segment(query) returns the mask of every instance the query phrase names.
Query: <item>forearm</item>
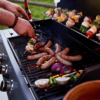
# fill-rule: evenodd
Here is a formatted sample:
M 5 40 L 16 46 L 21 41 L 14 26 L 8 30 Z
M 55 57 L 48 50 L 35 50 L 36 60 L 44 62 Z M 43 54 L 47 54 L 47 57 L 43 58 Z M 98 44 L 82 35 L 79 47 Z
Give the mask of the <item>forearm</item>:
M 14 14 L 10 12 L 0 8 L 0 25 L 12 26 L 14 22 L 15 18 Z

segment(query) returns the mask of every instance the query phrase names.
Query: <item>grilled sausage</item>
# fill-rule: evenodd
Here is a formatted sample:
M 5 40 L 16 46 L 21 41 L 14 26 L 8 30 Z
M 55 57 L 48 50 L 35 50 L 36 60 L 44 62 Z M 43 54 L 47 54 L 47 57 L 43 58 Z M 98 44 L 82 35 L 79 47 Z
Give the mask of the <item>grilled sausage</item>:
M 72 61 L 75 62 L 73 61 L 78 61 L 82 60 L 83 56 L 82 58 L 82 55 L 70 56 L 65 55 L 61 55 L 62 58 L 66 60 Z
M 46 55 L 44 56 L 38 59 L 40 60 L 37 61 L 37 65 L 39 66 L 45 61 L 51 58 L 53 56 L 49 55 Z
M 63 55 L 67 54 L 70 50 L 69 48 L 65 48 L 64 50 L 58 53 L 58 55 L 62 55 L 63 53 Z
M 65 65 L 72 65 L 72 63 L 71 62 L 66 60 L 62 58 L 58 55 L 56 55 L 56 59 L 61 63 Z
M 44 46 L 50 48 L 52 44 L 52 41 L 50 40 L 48 40 L 47 44 Z
M 46 47 L 50 48 L 52 44 L 52 41 L 50 39 L 45 46 L 39 49 L 40 52 L 43 52 Z
M 54 51 L 51 49 L 46 47 L 45 49 L 45 53 L 46 52 L 53 56 L 54 55 Z
M 61 50 L 61 48 L 59 44 L 55 44 L 55 49 L 56 47 L 55 53 L 59 53 Z
M 43 70 L 48 68 L 55 62 L 56 58 L 57 57 L 53 57 L 50 59 L 45 63 L 41 66 L 42 71 Z
M 27 59 L 30 60 L 34 60 L 38 59 L 43 56 L 47 55 L 47 53 L 45 52 L 43 53 L 37 54 L 35 55 L 27 56 Z
M 35 51 L 39 49 L 37 48 L 39 48 L 45 45 L 45 42 L 40 42 L 36 44 L 35 43 L 34 49 Z
M 46 52 L 53 56 L 54 55 L 54 51 L 51 49 L 47 47 L 45 47 L 45 48 L 41 50 L 44 52 Z

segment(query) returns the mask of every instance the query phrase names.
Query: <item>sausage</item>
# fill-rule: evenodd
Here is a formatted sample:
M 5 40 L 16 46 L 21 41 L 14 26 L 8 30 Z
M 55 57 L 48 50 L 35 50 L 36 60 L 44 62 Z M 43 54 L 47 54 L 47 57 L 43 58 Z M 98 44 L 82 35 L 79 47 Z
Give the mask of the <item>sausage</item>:
M 40 42 L 36 44 L 35 43 L 34 49 L 35 51 L 39 49 L 37 48 L 39 48 L 45 45 L 45 42 Z
M 51 49 L 46 47 L 45 49 L 45 53 L 46 52 L 53 56 L 54 55 L 54 51 Z
M 69 48 L 65 48 L 64 50 L 58 53 L 58 55 L 63 55 L 61 54 L 65 55 L 71 50 Z
M 52 44 L 52 41 L 50 40 L 48 40 L 47 44 L 44 46 L 50 48 Z
M 39 66 L 45 61 L 51 58 L 53 56 L 49 55 L 46 55 L 44 56 L 38 59 L 40 60 L 37 61 L 37 65 Z
M 46 52 L 53 56 L 54 55 L 54 51 L 51 49 L 47 47 L 46 47 L 42 49 L 42 52 Z
M 45 46 L 39 49 L 40 52 L 43 52 L 46 47 L 50 48 L 52 44 L 52 41 L 50 39 Z
M 73 61 L 78 61 L 82 60 L 83 56 L 82 58 L 82 55 L 69 56 L 65 55 L 61 55 L 62 58 L 66 60 L 72 61 L 75 62 Z
M 27 59 L 30 60 L 34 60 L 38 59 L 43 56 L 47 55 L 47 53 L 45 52 L 43 53 L 37 54 L 35 55 L 27 56 Z
M 55 44 L 55 49 L 56 47 L 55 53 L 59 53 L 61 50 L 61 48 L 59 44 Z
M 53 57 L 50 59 L 45 63 L 41 66 L 42 71 L 43 70 L 48 68 L 55 62 L 56 58 L 57 57 Z
M 44 52 L 45 51 L 45 47 L 43 47 L 39 49 L 40 52 Z
M 62 56 L 56 55 L 56 59 L 61 63 L 65 65 L 72 65 L 72 63 L 71 62 L 66 60 L 62 58 L 60 57 Z

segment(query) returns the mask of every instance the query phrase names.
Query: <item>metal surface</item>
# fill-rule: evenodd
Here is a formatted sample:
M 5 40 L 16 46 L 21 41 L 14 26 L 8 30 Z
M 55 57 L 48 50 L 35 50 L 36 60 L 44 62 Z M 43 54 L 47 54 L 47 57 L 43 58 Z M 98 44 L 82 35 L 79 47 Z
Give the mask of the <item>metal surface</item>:
M 1 53 L 5 53 L 8 57 L 8 58 L 7 62 L 3 62 L 6 63 L 10 66 L 7 73 L 11 75 L 10 76 L 9 79 L 4 78 L 4 80 L 12 80 L 13 78 L 14 83 L 14 87 L 12 91 L 10 92 L 12 93 L 8 93 L 9 100 L 34 100 L 34 98 L 31 93 L 27 85 L 21 72 L 17 62 L 12 52 L 10 47 L 9 46 L 8 42 L 7 41 L 7 37 L 19 36 L 14 32 L 14 31 L 10 29 L 11 30 L 6 30 L 0 31 L 0 34 L 2 38 L 4 46 L 3 45 L 3 49 L 2 47 L 0 51 Z M 10 34 L 13 33 L 13 35 Z

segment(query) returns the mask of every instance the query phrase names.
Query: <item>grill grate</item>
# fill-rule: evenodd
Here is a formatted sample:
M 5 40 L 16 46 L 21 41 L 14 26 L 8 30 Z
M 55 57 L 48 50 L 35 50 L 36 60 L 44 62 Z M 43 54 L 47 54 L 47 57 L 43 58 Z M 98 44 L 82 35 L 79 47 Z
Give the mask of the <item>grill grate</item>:
M 28 55 L 31 55 L 28 53 L 24 54 L 25 48 L 26 45 L 29 40 L 29 38 L 28 37 L 18 36 L 20 37 L 9 38 L 9 40 L 8 40 L 11 47 L 19 64 L 20 67 L 24 73 L 26 78 L 27 78 L 29 85 L 34 84 L 34 81 L 38 79 L 45 78 L 50 78 L 48 77 L 56 75 L 60 76 L 59 73 L 60 72 L 51 72 L 50 68 L 46 69 L 47 70 L 42 70 L 38 67 L 36 65 L 37 60 L 32 61 L 28 61 L 27 58 Z M 37 29 L 47 33 L 47 31 L 50 33 L 50 37 L 52 37 L 51 39 L 53 43 L 52 47 L 53 51 L 55 49 L 54 46 L 55 43 L 59 43 L 61 46 L 63 50 L 65 47 L 69 47 L 70 49 L 69 55 L 74 55 L 79 54 L 83 55 L 83 60 L 78 62 L 73 63 L 73 68 L 77 69 L 83 69 L 83 71 L 86 67 L 90 67 L 92 65 L 99 63 L 99 55 L 95 53 L 95 52 L 91 50 L 83 44 L 77 41 L 67 34 L 62 34 L 62 33 L 58 35 L 59 37 L 56 38 L 51 36 L 54 32 L 55 31 L 50 28 L 49 29 L 47 25 L 45 28 L 46 31 L 39 29 Z M 63 86 L 58 86 L 54 88 L 50 87 L 50 86 L 43 89 L 39 89 L 34 86 L 32 87 L 31 88 L 37 100 L 61 100 L 63 99 L 59 97 L 63 97 L 66 93 L 72 86 L 70 85 L 67 85 Z M 43 34 L 42 33 L 38 33 L 40 34 L 40 41 L 47 41 Z M 62 32 L 60 31 L 59 31 L 59 33 Z

